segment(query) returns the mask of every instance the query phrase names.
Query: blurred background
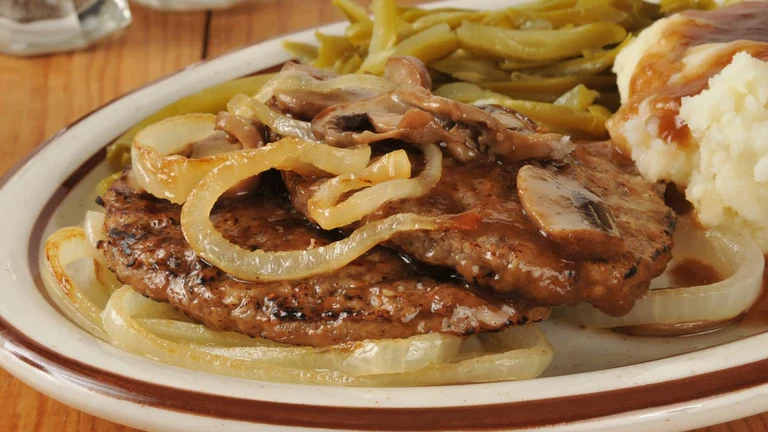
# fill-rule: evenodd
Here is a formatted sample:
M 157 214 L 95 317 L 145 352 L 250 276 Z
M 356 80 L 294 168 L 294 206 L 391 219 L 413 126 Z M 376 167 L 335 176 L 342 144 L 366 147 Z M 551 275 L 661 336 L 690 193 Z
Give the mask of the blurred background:
M 131 1 L 117 0 L 1 0 L 0 5 L 0 47 L 0 83 L 3 93 L 0 103 L 0 127 L 6 144 L 0 147 L 0 175 L 5 173 L 38 144 L 58 130 L 109 101 L 138 87 L 201 60 L 280 35 L 343 19 L 342 14 L 327 0 L 151 0 Z M 64 49 L 55 29 L 47 32 L 39 28 L 57 20 L 50 17 L 63 16 L 70 26 L 78 15 L 71 15 L 73 7 L 94 4 L 103 8 L 89 13 L 98 16 L 108 12 L 108 20 L 122 20 L 96 40 L 71 50 L 52 54 L 9 53 L 8 42 L 12 38 L 17 41 L 25 34 L 32 33 L 35 50 L 44 45 L 47 37 L 53 51 Z M 234 5 L 223 9 L 182 11 L 170 11 L 145 6 L 144 3 L 162 4 L 200 5 L 202 1 Z M 57 8 L 45 11 L 24 9 L 25 19 L 20 11 L 24 5 L 58 4 Z M 80 25 L 86 27 L 104 23 L 87 14 Z M 419 4 L 424 0 L 404 0 L 401 4 Z M 361 0 L 360 4 L 368 6 L 371 0 Z M 27 26 L 27 32 L 19 30 L 20 26 Z M 18 20 L 11 23 L 10 15 Z M 93 36 L 99 33 L 91 28 Z

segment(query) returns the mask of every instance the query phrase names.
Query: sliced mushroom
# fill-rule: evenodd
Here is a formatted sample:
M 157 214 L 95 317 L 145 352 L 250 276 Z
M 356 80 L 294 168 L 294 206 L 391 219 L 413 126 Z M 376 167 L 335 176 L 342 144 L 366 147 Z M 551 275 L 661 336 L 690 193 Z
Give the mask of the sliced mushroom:
M 283 113 L 290 114 L 295 118 L 307 121 L 311 121 L 316 115 L 331 106 L 363 100 L 376 96 L 377 93 L 363 89 L 336 89 L 326 92 L 320 92 L 301 89 L 276 89 L 274 93 L 275 106 Z
M 284 64 L 280 72 L 293 71 L 298 71 L 306 74 L 318 80 L 324 80 L 338 77 L 338 74 L 331 71 L 319 69 L 308 65 L 289 61 Z
M 218 154 L 241 150 L 246 148 L 236 135 L 232 134 L 228 131 L 218 129 L 204 139 L 191 143 L 182 151 L 177 153 L 191 159 L 195 159 L 204 158 Z M 242 181 L 225 192 L 223 196 L 228 197 L 232 197 L 247 193 L 255 189 L 260 183 L 261 175 L 259 175 Z M 248 121 L 233 115 L 229 115 L 229 124 L 238 124 L 237 121 Z M 224 114 L 229 114 L 224 112 L 217 115 L 217 128 L 221 118 L 225 118 Z
M 243 149 L 249 149 L 262 147 L 265 143 L 265 128 L 262 123 L 223 111 L 217 114 L 215 128 L 219 130 L 224 131 L 235 138 L 241 144 Z
M 312 121 L 312 129 L 316 138 L 334 146 L 347 147 L 389 139 L 398 139 L 414 144 L 440 143 L 450 156 L 461 163 L 497 156 L 507 161 L 518 161 L 528 159 L 560 159 L 570 152 L 573 147 L 568 138 L 557 134 L 539 133 L 529 130 L 510 129 L 492 115 L 476 107 L 433 95 L 423 88 L 413 87 L 386 93 L 363 101 L 332 106 L 318 114 Z M 521 120 L 515 127 L 524 124 Z
M 487 104 L 485 105 L 476 105 L 476 107 L 486 112 L 495 118 L 507 128 L 509 129 L 521 131 L 527 131 L 533 133 L 545 133 L 549 130 L 540 126 L 528 117 L 518 112 L 503 106 L 494 104 Z
M 191 143 L 185 148 L 177 154 L 193 159 L 201 158 L 232 151 L 240 150 L 243 147 L 237 142 L 233 142 L 225 131 L 216 131 L 201 140 Z
M 432 82 L 430 74 L 426 66 L 418 59 L 412 56 L 403 55 L 405 56 L 395 56 L 388 59 L 385 66 L 384 74 L 384 78 L 394 83 L 403 87 L 421 87 L 428 90 L 432 89 Z
M 605 259 L 616 255 L 624 249 L 624 241 L 620 236 L 616 221 L 610 209 L 601 198 L 591 192 L 574 180 L 546 169 L 531 165 L 526 165 L 519 170 L 517 177 L 518 195 L 527 216 L 543 235 L 562 246 L 564 254 L 567 258 L 579 260 Z

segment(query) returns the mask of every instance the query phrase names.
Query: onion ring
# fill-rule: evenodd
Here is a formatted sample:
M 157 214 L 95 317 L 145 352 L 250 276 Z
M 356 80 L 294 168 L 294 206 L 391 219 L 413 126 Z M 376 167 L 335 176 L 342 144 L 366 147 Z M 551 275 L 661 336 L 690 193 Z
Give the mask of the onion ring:
M 374 75 L 366 74 L 349 74 L 323 80 L 319 80 L 301 71 L 295 70 L 283 71 L 268 81 L 254 97 L 258 102 L 266 103 L 273 97 L 276 91 L 295 90 L 324 93 L 339 89 L 345 90 L 356 89 L 366 90 L 373 96 L 395 90 L 399 87 L 390 81 Z
M 426 194 L 439 182 L 442 171 L 442 153 L 436 144 L 427 144 L 424 148 L 426 163 L 424 170 L 416 177 L 409 179 L 398 178 L 374 179 L 369 172 L 357 177 L 353 174 L 347 174 L 336 177 L 325 182 L 308 202 L 308 210 L 310 217 L 324 229 L 332 229 L 348 225 L 375 211 L 383 205 L 388 202 L 400 199 L 415 198 Z M 336 204 L 336 200 L 347 191 L 368 187 L 354 194 L 343 202 Z
M 541 374 L 551 361 L 553 350 L 545 335 L 534 325 L 511 328 L 502 332 L 476 335 L 466 338 L 433 333 L 402 339 L 372 340 L 323 348 L 289 346 L 258 338 L 252 339 L 236 333 L 213 331 L 200 325 L 155 317 L 175 314 L 171 306 L 144 298 L 127 285 L 112 294 L 103 315 L 105 329 L 115 344 L 129 351 L 148 356 L 166 363 L 200 371 L 244 378 L 301 384 L 364 386 L 402 386 L 435 385 L 525 379 L 533 378 Z
M 256 119 L 274 131 L 283 136 L 289 137 L 293 137 L 311 141 L 315 139 L 312 129 L 311 123 L 292 118 L 286 115 L 271 109 L 263 103 L 256 99 L 242 94 L 232 98 L 227 105 L 228 111 L 235 115 L 251 119 Z
M 215 132 L 215 116 L 210 114 L 190 114 L 166 119 L 145 128 L 136 135 L 132 146 L 133 174 L 139 186 L 158 198 L 165 199 L 177 204 L 182 204 L 189 194 L 204 176 L 213 169 L 233 159 L 237 155 L 251 150 L 243 150 L 218 154 L 197 159 L 190 159 L 180 155 L 172 154 L 184 150 L 190 143 L 202 140 Z M 322 148 L 311 153 L 319 158 L 312 161 L 319 169 L 335 174 L 341 174 L 362 171 L 368 164 L 370 157 L 370 148 L 366 146 L 347 149 L 339 149 L 315 143 L 313 148 Z
M 630 313 L 622 317 L 611 317 L 585 304 L 563 309 L 559 312 L 566 320 L 589 327 L 604 328 L 626 328 L 640 326 L 662 326 L 668 329 L 667 334 L 681 334 L 701 331 L 721 326 L 723 322 L 737 318 L 751 306 L 761 293 L 764 258 L 759 248 L 748 235 L 726 233 L 710 230 L 703 231 L 690 221 L 680 218 L 675 235 L 675 259 L 695 258 L 711 264 L 725 276 L 725 280 L 709 285 L 680 288 L 654 288 L 663 278 L 655 280 L 648 295 L 638 300 Z
M 109 340 L 103 329 L 101 316 L 102 308 L 83 291 L 68 273 L 66 267 L 78 260 L 92 258 L 96 276 L 93 281 L 98 283 L 96 287 L 105 294 L 104 298 L 108 297 L 114 289 L 118 286 L 116 278 L 106 268 L 101 255 L 89 242 L 84 230 L 79 227 L 67 227 L 57 231 L 48 238 L 44 247 L 44 258 L 41 263 L 40 268 L 42 278 L 47 291 L 57 306 L 63 311 L 66 316 L 88 332 L 101 339 Z
M 218 167 L 206 176 L 190 194 L 182 209 L 181 224 L 185 236 L 194 251 L 217 267 L 235 277 L 251 281 L 295 280 L 329 272 L 341 268 L 380 243 L 400 232 L 415 230 L 440 230 L 454 228 L 461 224 L 461 215 L 457 218 L 439 218 L 408 214 L 400 214 L 367 224 L 353 232 L 348 238 L 320 247 L 307 250 L 270 252 L 246 250 L 226 240 L 215 228 L 209 218 L 211 211 L 219 196 L 238 182 L 272 168 L 289 170 L 296 160 L 316 164 L 319 160 L 307 150 L 312 144 L 325 149 L 335 148 L 305 141 L 285 139 L 268 146 L 235 155 L 231 161 Z

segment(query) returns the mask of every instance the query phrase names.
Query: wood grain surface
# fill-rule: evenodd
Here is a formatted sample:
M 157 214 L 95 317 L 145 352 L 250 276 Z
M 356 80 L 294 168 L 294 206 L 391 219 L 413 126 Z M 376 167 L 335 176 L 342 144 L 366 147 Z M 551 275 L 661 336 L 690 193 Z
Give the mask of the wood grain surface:
M 3 140 L 0 146 L 0 174 L 4 173 L 47 137 L 73 121 L 113 99 L 150 81 L 171 73 L 203 58 L 219 55 L 235 48 L 265 40 L 275 36 L 339 20 L 341 16 L 331 5 L 329 0 L 255 0 L 249 4 L 221 12 L 165 13 L 150 10 L 131 4 L 134 22 L 123 35 L 86 51 L 27 59 L 20 59 L 0 56 L 0 129 Z M 123 432 L 136 430 L 97 418 L 68 407 L 41 394 L 0 370 L 0 432 L 20 431 L 27 432 Z M 713 432 L 768 432 L 768 413 L 699 430 Z M 400 4 L 418 4 L 425 0 L 400 0 Z

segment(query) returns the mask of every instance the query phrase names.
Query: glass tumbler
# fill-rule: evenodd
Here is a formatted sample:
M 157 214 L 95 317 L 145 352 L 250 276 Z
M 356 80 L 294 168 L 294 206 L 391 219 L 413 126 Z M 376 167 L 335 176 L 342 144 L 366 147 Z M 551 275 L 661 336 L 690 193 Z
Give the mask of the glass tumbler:
M 133 2 L 157 9 L 168 11 L 192 11 L 197 10 L 220 9 L 227 8 L 250 0 L 132 0 Z
M 0 0 L 0 53 L 22 56 L 43 54 L 80 49 L 106 37 L 118 33 L 131 23 L 131 16 L 126 0 Z

